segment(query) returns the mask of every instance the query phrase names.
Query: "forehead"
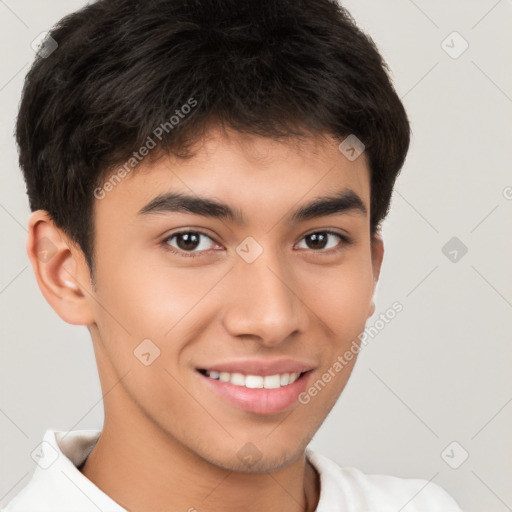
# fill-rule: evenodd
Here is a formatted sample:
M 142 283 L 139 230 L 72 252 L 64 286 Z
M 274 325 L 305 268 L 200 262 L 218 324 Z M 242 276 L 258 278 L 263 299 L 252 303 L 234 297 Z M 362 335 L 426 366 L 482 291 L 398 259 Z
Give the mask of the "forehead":
M 365 153 L 351 161 L 338 149 L 339 141 L 329 136 L 314 136 L 304 139 L 292 138 L 279 140 L 234 132 L 223 132 L 212 130 L 208 136 L 195 144 L 192 158 L 181 159 L 171 155 L 160 155 L 158 159 L 144 158 L 133 167 L 121 164 L 116 169 L 129 169 L 129 172 L 113 174 L 104 183 L 104 190 L 108 190 L 102 199 L 95 201 L 95 213 L 110 215 L 121 212 L 137 218 L 142 210 L 160 195 L 171 192 L 204 198 L 222 198 L 222 202 L 228 204 L 245 219 L 255 214 L 260 220 L 272 218 L 282 210 L 308 202 L 315 198 L 334 194 L 341 190 L 352 191 L 370 211 L 370 174 Z

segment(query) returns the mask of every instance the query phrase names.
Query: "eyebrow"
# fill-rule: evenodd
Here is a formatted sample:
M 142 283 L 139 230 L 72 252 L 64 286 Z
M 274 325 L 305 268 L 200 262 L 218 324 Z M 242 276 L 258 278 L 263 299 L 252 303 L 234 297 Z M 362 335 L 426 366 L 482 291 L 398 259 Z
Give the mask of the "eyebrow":
M 229 220 L 243 226 L 246 222 L 240 209 L 234 208 L 225 203 L 209 198 L 188 195 L 181 193 L 168 192 L 157 196 L 142 208 L 137 215 L 143 216 L 153 214 L 172 212 L 182 212 L 214 218 Z M 287 216 L 290 222 L 297 223 L 319 217 L 330 215 L 354 213 L 367 217 L 367 208 L 358 194 L 350 189 L 346 188 L 331 196 L 318 197 L 311 202 L 301 206 Z

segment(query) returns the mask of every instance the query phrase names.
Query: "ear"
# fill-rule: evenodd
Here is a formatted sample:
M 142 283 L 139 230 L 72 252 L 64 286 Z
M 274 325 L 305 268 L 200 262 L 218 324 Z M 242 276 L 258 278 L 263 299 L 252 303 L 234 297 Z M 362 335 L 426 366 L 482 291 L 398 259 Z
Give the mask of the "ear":
M 373 294 L 375 293 L 375 289 L 379 278 L 384 252 L 384 246 L 382 237 L 380 233 L 376 233 L 371 240 L 371 247 L 372 269 L 374 280 L 373 290 Z M 374 314 L 375 310 L 375 304 L 372 297 L 372 300 L 368 314 L 368 318 Z
M 93 295 L 89 270 L 83 253 L 51 220 L 47 211 L 43 210 L 37 210 L 32 213 L 29 220 L 26 248 L 39 288 L 47 301 L 50 305 L 64 321 L 76 325 L 88 325 L 94 322 L 92 305 Z

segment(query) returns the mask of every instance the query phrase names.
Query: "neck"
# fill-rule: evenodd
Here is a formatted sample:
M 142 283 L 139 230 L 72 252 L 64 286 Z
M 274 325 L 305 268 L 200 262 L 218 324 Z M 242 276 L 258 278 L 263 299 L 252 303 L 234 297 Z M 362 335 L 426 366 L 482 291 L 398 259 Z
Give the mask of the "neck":
M 319 476 L 303 453 L 284 469 L 263 473 L 234 472 L 217 466 L 195 454 L 152 423 L 140 410 L 125 403 L 117 410 L 113 404 L 105 403 L 105 424 L 97 443 L 80 470 L 90 480 L 99 488 L 128 511 L 151 510 L 155 512 L 174 511 L 229 512 L 233 511 L 258 512 L 262 510 L 270 512 L 314 512 L 319 498 Z M 121 418 L 131 418 L 128 422 Z

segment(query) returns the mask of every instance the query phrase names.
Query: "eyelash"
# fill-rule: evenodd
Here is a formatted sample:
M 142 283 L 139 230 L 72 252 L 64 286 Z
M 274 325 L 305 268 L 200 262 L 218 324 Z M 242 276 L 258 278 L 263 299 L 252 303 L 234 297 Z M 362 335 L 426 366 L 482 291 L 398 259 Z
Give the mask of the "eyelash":
M 178 250 L 169 245 L 168 242 L 173 238 L 178 235 L 188 234 L 192 233 L 205 236 L 213 241 L 213 239 L 207 234 L 200 231 L 190 230 L 186 230 L 184 231 L 176 232 L 162 240 L 161 245 L 167 250 L 174 254 L 181 256 L 194 258 L 202 255 L 205 251 L 190 252 L 186 251 Z M 342 242 L 341 247 L 339 245 L 334 248 L 326 250 L 310 250 L 314 252 L 322 255 L 335 253 L 341 250 L 346 246 L 352 244 L 352 239 L 347 236 L 337 232 L 326 230 L 321 230 L 319 231 L 315 231 L 308 233 L 301 238 L 301 240 L 311 235 L 320 233 L 325 234 L 334 235 L 340 238 Z

